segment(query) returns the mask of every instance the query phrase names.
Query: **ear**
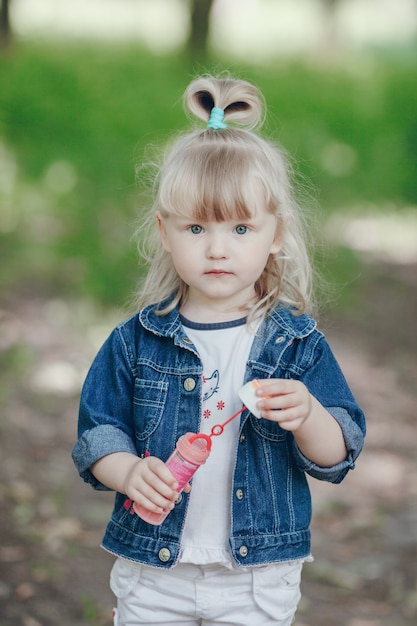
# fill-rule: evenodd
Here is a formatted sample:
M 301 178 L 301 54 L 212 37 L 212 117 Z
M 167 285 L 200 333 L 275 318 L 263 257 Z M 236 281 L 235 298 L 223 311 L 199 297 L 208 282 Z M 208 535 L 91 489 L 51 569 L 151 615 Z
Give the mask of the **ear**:
M 171 252 L 165 227 L 163 219 L 160 213 L 158 211 L 156 214 L 156 220 L 161 240 L 161 242 L 166 252 Z
M 281 226 L 277 226 L 274 239 L 271 246 L 270 254 L 276 254 L 282 249 L 284 234 L 289 225 L 291 218 L 290 214 L 285 217 Z
M 277 228 L 274 239 L 273 239 L 270 250 L 270 254 L 276 254 L 281 250 L 282 246 L 282 234 Z
M 281 242 L 281 238 L 280 236 L 276 236 L 273 241 L 270 250 L 270 254 L 277 254 L 280 250 L 282 246 Z

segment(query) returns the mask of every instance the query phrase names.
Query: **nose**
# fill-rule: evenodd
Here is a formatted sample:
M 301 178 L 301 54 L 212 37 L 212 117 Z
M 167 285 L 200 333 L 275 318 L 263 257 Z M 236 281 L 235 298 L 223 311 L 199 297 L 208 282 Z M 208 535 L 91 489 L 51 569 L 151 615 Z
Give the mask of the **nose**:
M 227 249 L 225 238 L 222 234 L 218 233 L 212 233 L 208 239 L 207 244 L 206 254 L 209 259 L 220 259 L 227 258 L 228 254 Z

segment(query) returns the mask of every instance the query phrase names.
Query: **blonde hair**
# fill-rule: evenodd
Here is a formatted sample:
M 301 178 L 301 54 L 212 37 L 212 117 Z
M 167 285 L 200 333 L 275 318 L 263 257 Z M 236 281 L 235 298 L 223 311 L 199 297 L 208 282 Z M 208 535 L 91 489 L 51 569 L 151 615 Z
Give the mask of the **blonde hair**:
M 258 89 L 246 81 L 208 76 L 194 80 L 185 91 L 183 102 L 187 111 L 207 124 L 213 106 L 224 110 L 224 118 L 227 128 L 219 130 L 209 128 L 192 130 L 178 137 L 166 152 L 154 183 L 154 203 L 137 232 L 139 252 L 149 264 L 149 269 L 137 299 L 138 307 L 169 301 L 159 312 L 162 316 L 187 300 L 188 287 L 177 274 L 170 255 L 162 246 L 156 224 L 156 212 L 163 217 L 173 213 L 192 215 L 194 219 L 203 221 L 237 219 L 248 219 L 252 214 L 251 207 L 258 206 L 261 198 L 267 211 L 276 217 L 282 247 L 277 254 L 270 254 L 265 269 L 255 285 L 256 301 L 249 304 L 248 319 L 267 314 L 279 301 L 292 308 L 295 314 L 312 311 L 313 305 L 311 283 L 312 271 L 304 234 L 303 218 L 294 196 L 289 174 L 290 170 L 283 150 L 261 136 L 254 130 L 262 125 L 265 110 L 263 98 Z

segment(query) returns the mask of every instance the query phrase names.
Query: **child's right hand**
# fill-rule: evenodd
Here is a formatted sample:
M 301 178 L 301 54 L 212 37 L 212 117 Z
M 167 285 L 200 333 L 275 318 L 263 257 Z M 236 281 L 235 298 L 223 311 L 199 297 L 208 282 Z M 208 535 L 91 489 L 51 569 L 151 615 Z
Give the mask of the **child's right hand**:
M 136 463 L 132 465 L 126 475 L 124 487 L 124 493 L 132 500 L 152 512 L 159 513 L 172 510 L 178 497 L 178 484 L 172 474 L 163 461 L 156 457 L 150 456 L 143 459 L 138 459 Z
M 159 513 L 172 509 L 178 497 L 178 483 L 164 462 L 157 457 L 149 456 L 142 459 L 133 454 L 126 452 L 116 452 L 103 457 L 92 466 L 91 471 L 98 481 L 115 491 L 125 494 L 131 500 L 153 512 Z M 189 492 L 191 488 L 189 484 L 184 487 L 184 492 Z

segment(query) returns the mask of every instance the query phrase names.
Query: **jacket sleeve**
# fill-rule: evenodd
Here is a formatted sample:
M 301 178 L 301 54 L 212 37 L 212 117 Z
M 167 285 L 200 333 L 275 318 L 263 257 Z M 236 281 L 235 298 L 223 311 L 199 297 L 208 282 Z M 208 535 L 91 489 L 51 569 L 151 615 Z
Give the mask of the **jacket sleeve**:
M 116 328 L 111 334 L 95 358 L 84 383 L 81 395 L 78 424 L 78 440 L 72 451 L 72 458 L 81 477 L 96 489 L 103 490 L 108 489 L 91 474 L 90 467 L 101 458 L 114 452 L 126 452 L 137 454 L 134 439 L 133 416 L 133 395 L 134 383 L 133 360 L 120 329 Z
M 313 477 L 334 483 L 340 483 L 344 478 L 350 469 L 354 468 L 355 462 L 363 447 L 366 430 L 364 413 L 356 401 L 338 364 L 326 340 L 321 333 L 313 333 L 317 342 L 315 347 L 313 360 L 309 350 L 305 350 L 303 354 L 310 355 L 309 364 L 300 376 L 300 380 L 304 383 L 311 393 L 326 409 L 340 425 L 347 449 L 347 456 L 344 461 L 332 467 L 320 467 L 305 457 L 299 449 L 294 438 L 293 443 L 293 452 L 297 465 L 304 471 Z

